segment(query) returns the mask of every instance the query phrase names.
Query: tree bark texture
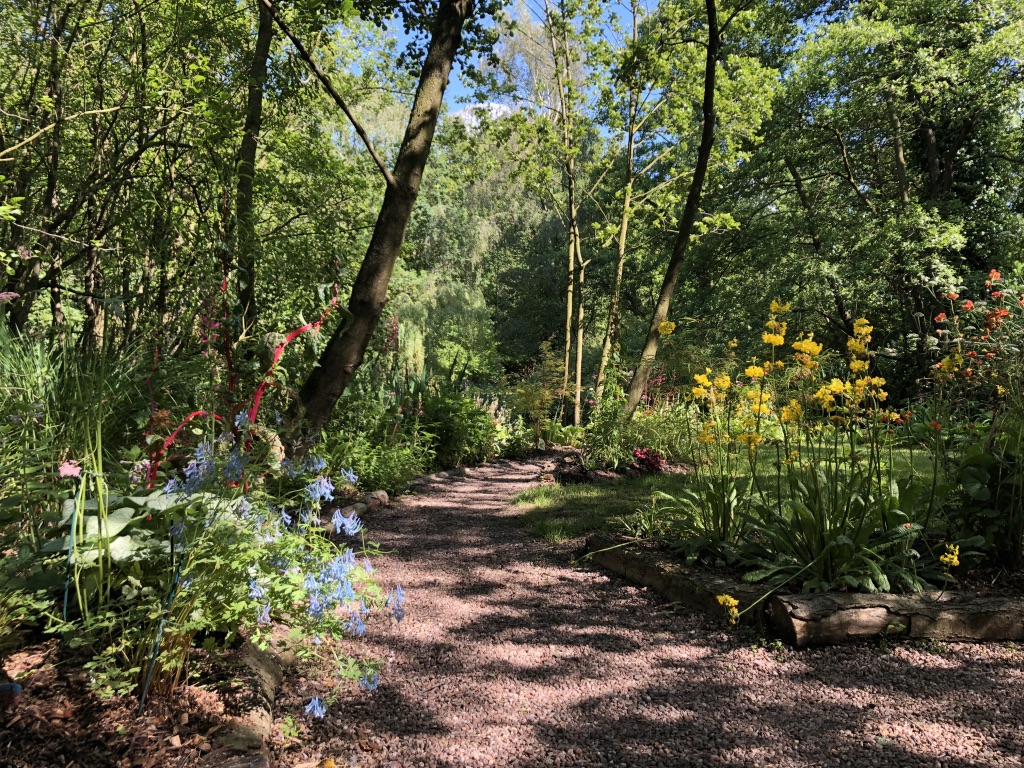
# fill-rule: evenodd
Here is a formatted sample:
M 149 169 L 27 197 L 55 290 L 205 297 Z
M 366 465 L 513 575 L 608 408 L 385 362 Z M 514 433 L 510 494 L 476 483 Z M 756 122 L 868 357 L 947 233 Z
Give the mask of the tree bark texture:
M 644 346 L 627 394 L 626 416 L 630 417 L 635 411 L 644 393 L 653 368 L 660 343 L 659 325 L 667 319 L 672 298 L 688 248 L 691 236 L 698 214 L 703 187 L 713 148 L 716 121 L 715 106 L 715 88 L 717 67 L 721 46 L 721 37 L 717 19 L 716 0 L 705 0 L 708 28 L 702 107 L 703 127 L 694 170 L 674 246 L 653 314 Z
M 234 245 L 239 314 L 241 325 L 240 338 L 245 336 L 255 325 L 257 320 L 257 307 L 255 299 L 256 267 L 258 244 L 254 204 L 254 175 L 263 115 L 264 93 L 268 64 L 273 37 L 274 22 L 270 9 L 260 2 L 257 35 L 249 71 L 246 113 L 237 163 L 237 174 Z
M 406 130 L 393 171 L 394 184 L 388 185 L 367 251 L 353 285 L 348 305 L 351 319 L 336 330 L 327 344 L 316 367 L 301 388 L 300 403 L 309 427 L 315 434 L 328 420 L 335 404 L 351 380 L 362 361 L 386 302 L 388 284 L 401 248 L 425 168 L 453 62 L 461 44 L 463 26 L 475 8 L 473 0 L 441 0 Z

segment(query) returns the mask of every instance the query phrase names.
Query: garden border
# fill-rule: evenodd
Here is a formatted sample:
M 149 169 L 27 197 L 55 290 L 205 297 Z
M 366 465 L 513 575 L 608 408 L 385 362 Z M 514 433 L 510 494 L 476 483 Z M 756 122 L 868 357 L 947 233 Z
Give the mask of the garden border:
M 727 594 L 739 600 L 742 623 L 770 623 L 788 643 L 796 647 L 838 644 L 851 641 L 883 637 L 899 637 L 971 642 L 1024 640 L 1024 597 L 986 596 L 963 592 L 935 591 L 907 595 L 887 594 L 830 593 L 799 595 L 777 594 L 766 600 L 765 588 L 692 570 L 669 555 L 643 546 L 635 541 L 593 534 L 586 542 L 587 556 L 597 564 L 633 582 L 647 586 L 668 600 L 715 615 L 727 617 L 727 610 L 717 602 L 716 595 Z

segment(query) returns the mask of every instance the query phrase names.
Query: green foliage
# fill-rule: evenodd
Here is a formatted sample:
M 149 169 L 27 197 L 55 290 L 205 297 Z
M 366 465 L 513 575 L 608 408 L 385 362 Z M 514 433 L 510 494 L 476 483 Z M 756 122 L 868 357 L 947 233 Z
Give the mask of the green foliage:
M 423 426 L 433 437 L 436 448 L 435 463 L 438 467 L 456 467 L 468 463 L 481 463 L 494 457 L 497 453 L 498 430 L 495 418 L 472 399 L 465 396 L 442 391 L 430 395 L 423 400 Z

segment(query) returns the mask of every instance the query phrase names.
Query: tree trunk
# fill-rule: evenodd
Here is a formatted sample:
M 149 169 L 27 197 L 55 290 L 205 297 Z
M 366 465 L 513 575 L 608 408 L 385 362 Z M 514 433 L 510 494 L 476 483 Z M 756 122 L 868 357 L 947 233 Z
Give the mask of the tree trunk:
M 717 66 L 721 45 L 720 33 L 717 21 L 716 0 L 705 0 L 707 14 L 708 30 L 702 107 L 703 127 L 693 175 L 679 226 L 679 230 L 654 311 L 641 357 L 629 387 L 625 412 L 627 417 L 634 413 L 646 388 L 656 357 L 660 342 L 659 325 L 667 319 L 671 302 L 698 213 L 704 183 L 713 148 L 716 118 L 715 111 L 715 87 Z
M 368 249 L 353 285 L 348 307 L 351 314 L 350 322 L 339 327 L 328 342 L 315 368 L 300 390 L 300 403 L 312 433 L 316 434 L 328 420 L 335 404 L 353 377 L 363 358 L 386 301 L 388 284 L 402 244 L 419 189 L 453 62 L 461 43 L 463 25 L 474 9 L 473 0 L 441 0 L 407 127 L 393 172 L 396 184 L 388 185 Z
M 623 199 L 623 204 L 618 234 L 616 271 L 610 303 L 607 324 L 603 342 L 596 383 L 595 398 L 598 403 L 602 401 L 607 367 L 611 358 L 612 351 L 618 339 L 621 288 L 622 284 L 632 197 L 633 175 L 634 135 L 631 127 L 627 142 L 627 157 L 626 180 Z
M 262 121 L 265 84 L 274 28 L 273 15 L 264 4 L 260 3 L 257 35 L 250 66 L 246 112 L 241 143 L 238 155 L 234 244 L 240 330 L 239 338 L 243 338 L 257 323 L 257 307 L 255 299 L 256 258 L 258 249 L 253 194 L 255 167 Z
M 582 372 L 584 337 L 584 296 L 585 274 L 586 266 L 590 263 L 583 261 L 581 246 L 581 234 L 578 227 L 578 223 L 574 220 L 573 224 L 575 231 L 574 240 L 576 248 L 577 268 L 577 310 L 575 331 L 576 341 L 575 379 L 574 396 L 574 426 L 580 426 L 582 419 Z

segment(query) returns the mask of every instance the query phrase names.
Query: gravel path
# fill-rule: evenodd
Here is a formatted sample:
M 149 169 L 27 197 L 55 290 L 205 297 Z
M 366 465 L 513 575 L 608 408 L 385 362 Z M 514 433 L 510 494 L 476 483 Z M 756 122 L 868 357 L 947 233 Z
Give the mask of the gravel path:
M 313 732 L 322 742 L 304 750 L 303 760 L 333 755 L 340 765 L 444 768 L 576 766 L 1021 766 L 1024 749 L 1024 652 L 1010 645 L 898 646 L 885 653 L 877 645 L 801 651 L 782 649 L 727 630 L 717 621 L 689 612 L 675 613 L 648 593 L 589 567 L 569 565 L 566 557 L 517 528 L 511 497 L 537 480 L 541 461 L 504 463 L 469 470 L 466 477 L 440 481 L 386 509 L 368 515 L 369 533 L 394 554 L 378 559 L 384 583 L 402 582 L 408 593 L 406 620 L 370 639 L 368 651 L 388 661 L 379 691 L 339 705 Z

